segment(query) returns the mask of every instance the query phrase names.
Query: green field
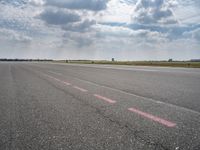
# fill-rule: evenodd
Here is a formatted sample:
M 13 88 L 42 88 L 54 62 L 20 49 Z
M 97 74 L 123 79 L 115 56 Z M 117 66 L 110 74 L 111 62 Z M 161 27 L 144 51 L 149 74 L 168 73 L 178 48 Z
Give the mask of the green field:
M 181 61 L 175 61 L 171 62 L 165 61 L 114 61 L 98 60 L 67 60 L 69 61 L 62 60 L 58 60 L 53 62 L 68 63 L 85 64 L 104 64 L 121 65 L 127 65 L 144 66 L 150 66 L 167 67 L 178 67 L 195 68 L 200 68 L 200 62 Z

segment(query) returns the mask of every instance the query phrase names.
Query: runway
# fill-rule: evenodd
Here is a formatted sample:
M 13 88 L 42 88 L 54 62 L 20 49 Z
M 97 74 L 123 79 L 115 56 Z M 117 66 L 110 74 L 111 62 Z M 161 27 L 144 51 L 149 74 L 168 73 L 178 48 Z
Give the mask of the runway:
M 0 149 L 8 149 L 12 150 L 17 149 L 53 149 L 100 149 L 149 150 L 199 150 L 200 148 L 200 77 L 200 69 L 152 67 L 101 65 L 42 63 L 11 63 L 5 62 L 0 64 Z

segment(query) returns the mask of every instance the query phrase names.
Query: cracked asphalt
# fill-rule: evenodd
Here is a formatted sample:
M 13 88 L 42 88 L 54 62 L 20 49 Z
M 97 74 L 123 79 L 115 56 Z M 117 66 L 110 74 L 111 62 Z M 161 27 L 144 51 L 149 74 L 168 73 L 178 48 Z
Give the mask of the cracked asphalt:
M 0 64 L 0 150 L 67 150 L 71 149 L 80 150 L 106 150 L 191 150 L 200 150 L 200 130 L 200 69 L 169 68 L 101 65 L 56 64 L 50 63 L 11 63 L 5 62 Z

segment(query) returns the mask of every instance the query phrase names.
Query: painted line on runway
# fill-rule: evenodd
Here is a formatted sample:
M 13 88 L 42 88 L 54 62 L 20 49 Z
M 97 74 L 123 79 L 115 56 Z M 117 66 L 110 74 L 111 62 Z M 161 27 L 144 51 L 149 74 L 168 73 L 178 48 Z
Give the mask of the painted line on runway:
M 55 81 L 62 82 L 61 80 L 52 76 L 48 75 L 47 74 L 48 77 L 54 79 Z
M 97 98 L 105 101 L 113 104 L 114 103 L 116 103 L 116 101 L 103 96 L 96 94 L 93 95 Z
M 56 80 L 54 81 L 63 82 L 61 80 L 47 74 L 44 74 L 44 76 L 46 76 L 50 78 Z
M 172 122 L 161 118 L 145 112 L 139 110 L 135 108 L 129 108 L 128 110 L 132 112 L 136 113 L 142 116 L 151 120 L 159 123 L 168 127 L 175 127 L 176 125 L 177 124 Z
M 68 86 L 72 84 L 71 83 L 64 81 L 62 81 L 62 83 Z
M 85 89 L 78 86 L 74 86 L 72 87 L 82 92 L 86 92 L 89 91 Z
M 42 73 L 43 75 L 50 78 L 54 78 L 54 77 L 44 73 Z
M 61 80 L 54 77 L 53 79 L 56 81 L 61 82 L 63 82 Z
M 62 75 L 63 74 L 52 71 L 48 71 L 51 73 L 58 75 Z
M 71 86 L 71 83 L 64 81 L 63 81 L 59 79 L 54 77 L 47 74 L 43 74 L 43 75 L 55 80 L 56 81 L 57 81 L 69 86 L 70 84 Z

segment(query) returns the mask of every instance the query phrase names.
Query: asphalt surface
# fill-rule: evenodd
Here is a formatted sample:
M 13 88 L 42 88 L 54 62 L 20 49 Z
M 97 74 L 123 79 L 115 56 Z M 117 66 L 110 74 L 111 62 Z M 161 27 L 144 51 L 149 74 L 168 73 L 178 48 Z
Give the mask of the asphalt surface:
M 200 69 L 169 68 L 101 65 L 56 64 L 50 63 L 0 63 L 0 150 L 57 150 L 80 149 L 93 150 L 97 149 L 128 150 L 200 150 Z

